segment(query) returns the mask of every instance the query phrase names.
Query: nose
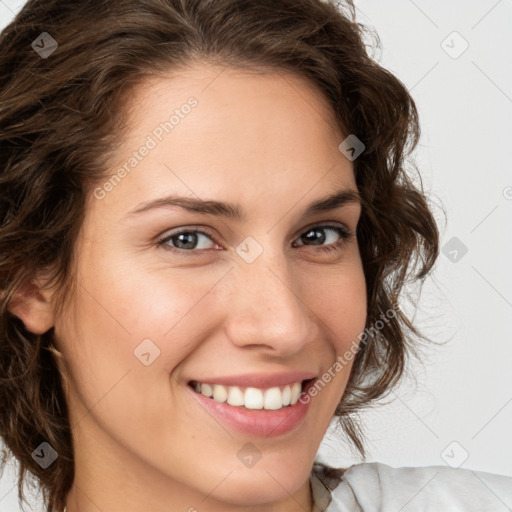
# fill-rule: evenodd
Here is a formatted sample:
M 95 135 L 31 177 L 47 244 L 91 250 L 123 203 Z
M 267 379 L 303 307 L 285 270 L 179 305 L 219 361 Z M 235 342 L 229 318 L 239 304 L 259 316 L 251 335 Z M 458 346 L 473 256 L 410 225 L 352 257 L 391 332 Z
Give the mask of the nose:
M 259 346 L 276 356 L 289 357 L 297 353 L 317 335 L 315 316 L 300 294 L 300 281 L 288 267 L 283 257 L 277 264 L 275 257 L 272 261 L 264 257 L 265 251 L 257 260 L 250 264 L 243 263 L 234 270 L 229 305 L 229 311 L 226 317 L 226 334 L 233 344 L 240 347 Z

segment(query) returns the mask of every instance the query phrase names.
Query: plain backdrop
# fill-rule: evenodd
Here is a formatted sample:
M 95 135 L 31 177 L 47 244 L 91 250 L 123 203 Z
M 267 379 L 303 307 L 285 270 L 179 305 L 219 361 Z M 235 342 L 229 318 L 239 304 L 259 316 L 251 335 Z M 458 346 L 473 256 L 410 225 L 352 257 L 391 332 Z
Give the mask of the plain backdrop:
M 394 466 L 450 465 L 512 476 L 512 370 L 512 275 L 510 268 L 512 249 L 512 130 L 510 123 L 512 116 L 512 0 L 386 0 L 356 0 L 359 22 L 374 27 L 380 37 L 382 49 L 375 57 L 406 84 L 417 103 L 421 117 L 422 137 L 415 158 L 421 172 L 424 186 L 435 208 L 442 234 L 442 253 L 433 276 L 426 281 L 415 318 L 416 324 L 435 340 L 445 344 L 427 346 L 422 364 L 412 364 L 404 384 L 382 404 L 360 416 L 367 433 L 367 461 L 379 461 Z M 361 462 L 335 430 L 328 432 L 318 457 L 332 464 L 344 466 Z M 6 472 L 0 482 L 0 512 L 18 512 L 14 472 Z M 21 0 L 0 0 L 0 24 L 3 28 L 23 6 Z M 446 211 L 446 223 L 440 208 L 435 205 L 442 205 Z M 34 498 L 34 510 L 42 510 Z

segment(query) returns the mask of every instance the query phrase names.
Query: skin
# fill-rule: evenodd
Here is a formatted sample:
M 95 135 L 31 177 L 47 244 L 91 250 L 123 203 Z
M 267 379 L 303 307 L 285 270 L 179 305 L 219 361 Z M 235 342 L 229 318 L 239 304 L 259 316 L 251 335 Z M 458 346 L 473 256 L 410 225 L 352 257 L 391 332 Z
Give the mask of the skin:
M 44 275 L 19 292 L 24 299 L 12 308 L 33 333 L 55 328 L 56 345 L 63 355 L 61 370 L 65 377 L 75 453 L 75 481 L 67 501 L 67 512 L 199 511 L 204 512 L 312 510 L 309 477 L 315 455 L 347 383 L 351 367 L 347 364 L 311 402 L 307 417 L 297 429 L 275 438 L 241 434 L 216 420 L 185 391 L 189 379 L 257 372 L 313 371 L 320 377 L 364 330 L 366 315 L 365 280 L 356 236 L 343 240 L 334 230 L 324 229 L 325 241 L 317 245 L 300 236 L 323 224 L 340 225 L 355 233 L 362 207 L 355 201 L 331 211 L 302 217 L 309 204 L 343 188 L 357 191 L 352 164 L 337 149 L 344 136 L 336 126 L 328 102 L 306 80 L 283 72 L 253 73 L 198 62 L 172 76 L 155 78 L 138 88 L 128 109 L 129 135 L 116 153 L 111 176 L 171 113 L 193 95 L 199 103 L 128 175 L 101 199 L 89 194 L 85 219 L 77 244 L 77 293 L 57 315 L 54 293 L 41 287 Z M 172 193 L 237 203 L 247 216 L 241 221 L 166 207 L 126 216 L 141 204 Z M 180 250 L 179 240 L 158 246 L 158 240 L 183 227 L 206 229 L 212 236 L 199 235 L 198 248 Z M 147 337 L 160 349 L 160 356 L 146 367 L 132 353 Z M 250 235 L 264 250 L 251 264 L 242 259 L 235 249 Z M 249 469 L 236 455 L 250 441 L 261 452 L 261 459 Z M 320 248 L 342 242 L 328 254 Z

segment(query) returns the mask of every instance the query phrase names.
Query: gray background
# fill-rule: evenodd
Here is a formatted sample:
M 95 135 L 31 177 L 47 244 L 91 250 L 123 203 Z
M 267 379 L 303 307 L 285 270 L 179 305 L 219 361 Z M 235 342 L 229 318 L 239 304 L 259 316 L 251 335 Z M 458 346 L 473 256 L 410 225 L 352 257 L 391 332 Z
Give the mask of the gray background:
M 424 332 L 446 345 L 429 347 L 422 365 L 413 365 L 403 385 L 380 406 L 360 416 L 368 433 L 368 461 L 379 461 L 394 466 L 450 465 L 512 476 L 512 374 L 511 370 L 512 350 L 512 274 L 509 269 L 512 250 L 512 172 L 511 168 L 512 154 L 512 74 L 510 53 L 512 49 L 512 0 L 429 0 L 356 0 L 360 22 L 375 27 L 383 44 L 379 61 L 398 76 L 412 92 L 420 111 L 423 136 L 416 155 L 425 187 L 434 203 L 442 203 L 447 211 L 447 223 L 437 209 L 444 249 L 434 275 L 426 283 L 415 319 Z M 334 432 L 329 432 L 321 448 L 319 457 L 333 464 L 349 465 L 360 461 Z M 14 473 L 6 472 L 0 482 L 0 512 L 18 512 Z M 0 26 L 5 26 L 25 2 L 15 0 L 0 0 Z M 462 244 L 468 249 L 463 255 Z

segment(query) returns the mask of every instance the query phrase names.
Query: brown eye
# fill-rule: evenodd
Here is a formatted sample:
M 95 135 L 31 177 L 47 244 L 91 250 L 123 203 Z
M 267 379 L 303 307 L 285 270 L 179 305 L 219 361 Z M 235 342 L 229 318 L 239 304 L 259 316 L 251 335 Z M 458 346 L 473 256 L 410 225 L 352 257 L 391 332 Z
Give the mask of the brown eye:
M 325 225 L 319 225 L 311 228 L 304 232 L 299 239 L 302 243 L 297 245 L 306 245 L 321 246 L 320 249 L 330 250 L 334 250 L 344 243 L 349 238 L 352 236 L 350 232 L 341 226 Z

